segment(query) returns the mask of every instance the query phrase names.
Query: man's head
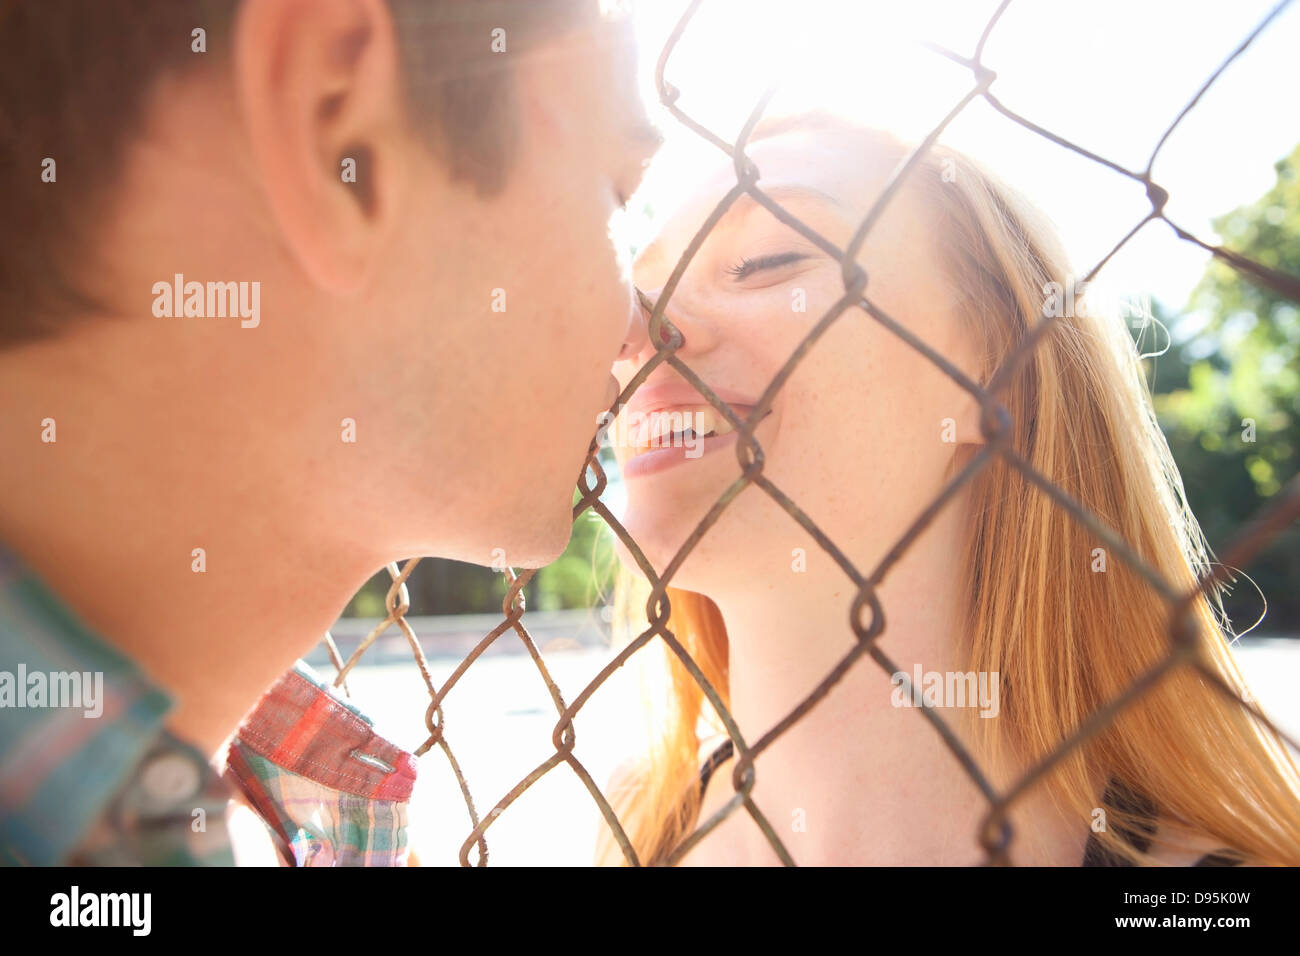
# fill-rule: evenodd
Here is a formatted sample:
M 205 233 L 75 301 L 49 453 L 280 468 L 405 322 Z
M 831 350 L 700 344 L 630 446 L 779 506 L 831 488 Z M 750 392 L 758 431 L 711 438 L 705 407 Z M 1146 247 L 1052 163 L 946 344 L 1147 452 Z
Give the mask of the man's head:
M 386 561 L 405 554 L 432 553 L 483 563 L 535 564 L 557 555 L 568 535 L 570 494 L 600 410 L 612 401 L 606 385 L 633 311 L 630 290 L 607 233 L 608 218 L 636 183 L 654 142 L 635 91 L 629 25 L 603 17 L 595 0 L 489 2 L 394 0 L 260 0 L 256 2 L 88 1 L 0 5 L 0 160 L 9 210 L 0 237 L 0 367 L 38 371 L 51 389 L 100 388 L 106 402 L 123 402 L 119 435 L 98 437 L 177 483 L 225 480 L 211 497 L 213 512 L 273 507 L 286 528 L 309 522 L 321 536 Z

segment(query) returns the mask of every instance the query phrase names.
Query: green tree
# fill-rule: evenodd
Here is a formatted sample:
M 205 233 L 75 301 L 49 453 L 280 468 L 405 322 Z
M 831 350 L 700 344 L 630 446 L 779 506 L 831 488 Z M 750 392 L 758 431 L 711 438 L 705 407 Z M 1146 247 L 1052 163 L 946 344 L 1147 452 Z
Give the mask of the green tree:
M 1189 502 L 1213 545 L 1221 546 L 1274 495 L 1296 471 L 1296 451 L 1300 441 L 1300 304 L 1257 284 L 1218 258 L 1212 259 L 1190 299 L 1188 311 L 1170 323 L 1174 347 L 1151 363 L 1156 410 L 1181 472 Z M 1276 270 L 1300 277 L 1300 146 L 1276 164 L 1277 182 L 1263 197 L 1212 221 L 1224 247 Z M 1300 532 L 1293 523 L 1245 570 L 1262 591 L 1269 609 L 1261 630 L 1268 633 L 1300 632 Z M 1262 610 L 1261 596 L 1242 578 L 1224 602 L 1237 628 L 1251 625 Z
M 539 570 L 523 592 L 528 609 L 554 610 L 597 606 L 611 590 L 615 565 L 612 537 L 604 523 L 589 509 L 575 521 L 568 546 L 557 560 Z M 498 570 L 446 559 L 426 558 L 419 563 L 407 580 L 412 615 L 491 613 L 500 611 L 506 591 L 506 576 Z M 343 616 L 384 617 L 386 593 L 391 586 L 391 576 L 382 570 L 363 586 L 349 604 Z

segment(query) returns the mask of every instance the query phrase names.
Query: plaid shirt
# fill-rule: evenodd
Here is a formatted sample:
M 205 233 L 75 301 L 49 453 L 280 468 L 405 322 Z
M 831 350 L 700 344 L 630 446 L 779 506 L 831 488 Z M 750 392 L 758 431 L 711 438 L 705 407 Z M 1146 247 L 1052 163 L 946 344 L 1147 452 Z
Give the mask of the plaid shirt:
M 355 708 L 340 699 L 301 661 L 277 682 L 243 721 L 229 748 L 226 773 L 220 777 L 198 750 L 167 732 L 162 724 L 173 703 L 129 660 L 89 632 L 14 556 L 0 548 L 0 863 L 44 865 L 234 865 L 225 812 L 232 793 L 240 790 L 263 819 L 288 865 L 405 865 L 407 859 L 406 812 L 415 776 L 414 757 L 375 734 L 369 721 Z

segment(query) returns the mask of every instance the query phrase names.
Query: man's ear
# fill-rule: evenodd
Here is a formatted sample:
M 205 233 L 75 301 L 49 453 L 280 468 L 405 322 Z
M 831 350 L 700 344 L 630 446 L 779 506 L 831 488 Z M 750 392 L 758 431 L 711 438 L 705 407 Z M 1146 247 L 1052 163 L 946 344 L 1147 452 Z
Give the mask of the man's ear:
M 378 266 L 402 203 L 406 177 L 406 140 L 395 29 L 387 4 L 380 0 L 255 0 L 241 4 L 234 30 L 235 83 L 253 155 L 275 217 L 294 256 L 318 287 L 343 296 L 359 289 Z

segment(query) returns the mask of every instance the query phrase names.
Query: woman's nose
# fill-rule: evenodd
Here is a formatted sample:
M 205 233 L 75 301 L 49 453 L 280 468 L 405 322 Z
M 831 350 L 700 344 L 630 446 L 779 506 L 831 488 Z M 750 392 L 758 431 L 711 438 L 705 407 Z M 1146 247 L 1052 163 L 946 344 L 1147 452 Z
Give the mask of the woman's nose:
M 618 356 L 619 361 L 634 359 L 650 348 L 649 323 L 655 303 L 639 287 L 635 292 L 635 301 L 625 340 Z M 665 342 L 669 341 L 666 331 L 661 330 L 661 341 Z
M 635 358 L 643 353 L 658 350 L 650 340 L 649 322 L 657 301 L 657 296 L 653 298 L 638 288 L 634 291 L 637 301 L 624 345 L 619 355 L 620 360 Z M 659 330 L 658 348 L 669 345 L 672 341 L 672 334 L 668 327 L 670 323 L 682 339 L 678 347 L 679 352 L 686 347 L 684 324 L 680 317 L 670 313 L 675 310 L 666 309 L 663 322 Z

